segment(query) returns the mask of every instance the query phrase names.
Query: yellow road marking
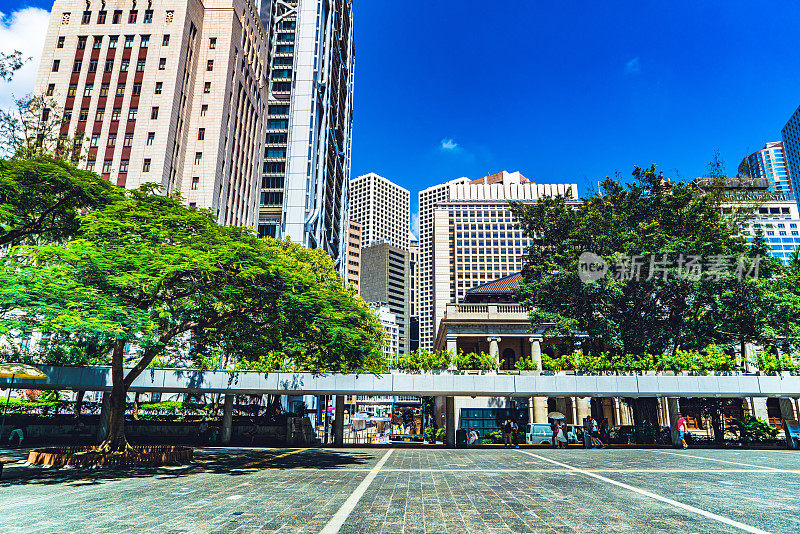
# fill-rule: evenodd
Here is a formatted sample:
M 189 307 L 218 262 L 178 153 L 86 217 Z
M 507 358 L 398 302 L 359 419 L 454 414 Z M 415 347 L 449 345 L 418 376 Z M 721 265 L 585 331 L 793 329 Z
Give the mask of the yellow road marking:
M 299 449 L 285 453 L 261 459 L 244 464 L 237 468 L 233 468 L 230 470 L 255 470 L 268 469 L 266 468 L 258 468 L 250 467 L 255 465 L 260 464 L 284 457 L 301 452 L 305 451 L 310 449 L 310 447 Z

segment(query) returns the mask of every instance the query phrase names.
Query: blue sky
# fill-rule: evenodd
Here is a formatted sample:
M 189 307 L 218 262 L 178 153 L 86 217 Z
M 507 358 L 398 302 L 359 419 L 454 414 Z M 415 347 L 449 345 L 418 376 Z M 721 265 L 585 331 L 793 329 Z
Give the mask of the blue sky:
M 496 3 L 469 0 L 408 2 L 377 0 L 354 0 L 356 44 L 353 175 L 374 171 L 411 190 L 415 204 L 418 190 L 460 176 L 478 177 L 501 170 L 518 171 L 538 182 L 578 182 L 581 193 L 592 183 L 618 170 L 627 176 L 634 164 L 657 163 L 670 177 L 692 178 L 702 174 L 715 149 L 720 151 L 731 173 L 743 156 L 780 137 L 780 129 L 800 103 L 799 0 L 787 0 L 771 4 L 731 1 L 588 1 L 556 2 L 524 1 Z M 50 8 L 51 1 L 21 3 L 0 0 L 0 11 L 8 15 L 26 5 Z

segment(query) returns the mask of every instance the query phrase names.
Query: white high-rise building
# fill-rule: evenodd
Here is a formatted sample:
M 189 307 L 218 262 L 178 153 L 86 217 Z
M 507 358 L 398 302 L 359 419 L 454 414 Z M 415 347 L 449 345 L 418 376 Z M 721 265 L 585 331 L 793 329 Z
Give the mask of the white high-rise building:
M 443 317 L 446 304 L 458 302 L 469 289 L 520 271 L 522 267 L 522 257 L 529 242 L 516 225 L 507 204 L 510 200 L 536 202 L 540 197 L 561 195 L 577 201 L 577 184 L 538 184 L 530 181 L 518 172 L 511 173 L 504 171 L 475 180 L 463 178 L 421 191 L 419 195 L 420 213 L 420 253 L 417 267 L 418 275 L 420 338 L 420 348 L 432 350 L 439 321 Z
M 354 54 L 352 0 L 262 0 L 261 18 L 270 35 L 271 53 L 266 144 L 263 148 L 265 158 L 259 208 L 258 227 L 260 235 L 287 237 L 310 248 L 322 248 L 336 260 L 341 272 L 346 271 L 346 251 L 351 152 L 351 139 Z
M 782 129 L 783 146 L 784 158 L 787 164 L 788 172 L 790 178 L 795 202 L 800 202 L 800 168 L 800 108 L 799 106 Z
M 377 314 L 379 322 L 386 333 L 386 337 L 382 349 L 387 361 L 391 361 L 399 354 L 400 346 L 400 337 L 399 328 L 396 320 L 396 316 L 392 313 L 388 305 L 383 302 L 370 302 L 370 305 Z
M 350 180 L 350 219 L 359 222 L 362 227 L 362 246 L 368 246 L 375 243 L 388 242 L 393 246 L 409 251 L 410 241 L 410 192 L 387 179 L 374 173 L 369 173 Z
M 63 113 L 61 133 L 71 138 L 83 136 L 79 166 L 95 172 L 118 186 L 133 188 L 150 181 L 161 185 L 165 192 L 180 191 L 188 205 L 212 209 L 221 224 L 255 226 L 263 156 L 262 148 L 267 99 L 268 37 L 252 0 L 209 0 L 199 3 L 173 1 L 139 3 L 122 1 L 56 0 L 53 5 L 34 92 L 55 103 L 55 109 L 44 109 L 44 114 Z

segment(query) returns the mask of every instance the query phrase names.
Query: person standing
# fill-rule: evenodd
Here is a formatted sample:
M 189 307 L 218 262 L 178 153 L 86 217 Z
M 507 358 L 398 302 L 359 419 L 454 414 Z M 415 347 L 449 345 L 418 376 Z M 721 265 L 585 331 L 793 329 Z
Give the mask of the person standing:
M 566 432 L 567 434 L 566 424 L 562 421 L 558 427 L 556 439 L 558 448 L 566 448 L 567 441 L 567 437 Z
M 508 417 L 503 424 L 504 447 L 511 447 L 512 445 L 513 423 Z
M 677 421 L 677 425 L 678 435 L 684 450 L 688 448 L 688 445 L 685 439 L 687 428 L 687 421 L 683 416 L 679 414 L 679 417 Z
M 559 429 L 558 424 L 555 419 L 553 420 L 550 425 L 551 431 L 551 443 L 553 448 L 557 448 L 558 444 L 557 440 L 558 430 Z

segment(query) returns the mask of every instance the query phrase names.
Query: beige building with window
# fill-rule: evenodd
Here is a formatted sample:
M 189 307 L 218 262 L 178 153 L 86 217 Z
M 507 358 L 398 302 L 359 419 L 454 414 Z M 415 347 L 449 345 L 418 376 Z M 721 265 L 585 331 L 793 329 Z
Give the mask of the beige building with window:
M 69 136 L 84 135 L 83 158 L 79 165 L 122 187 L 135 188 L 150 181 L 161 185 L 165 193 L 180 191 L 188 205 L 211 209 L 222 224 L 255 226 L 257 220 L 258 192 L 261 186 L 267 93 L 268 39 L 255 4 L 248 0 L 220 0 L 142 3 L 128 1 L 56 0 L 53 7 L 34 93 L 48 96 L 64 115 L 61 133 Z

